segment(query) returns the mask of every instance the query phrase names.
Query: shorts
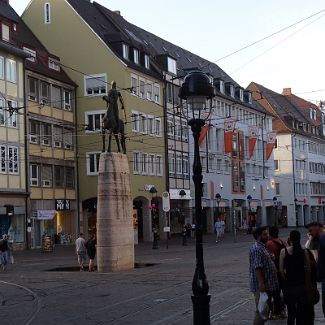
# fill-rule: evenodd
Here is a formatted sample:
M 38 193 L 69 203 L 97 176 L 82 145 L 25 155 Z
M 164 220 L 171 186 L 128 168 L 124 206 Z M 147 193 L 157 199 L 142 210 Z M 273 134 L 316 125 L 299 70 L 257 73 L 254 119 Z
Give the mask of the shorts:
M 216 235 L 221 235 L 222 231 L 221 229 L 216 229 Z
M 86 260 L 86 252 L 77 252 L 78 260 L 79 263 L 87 261 Z

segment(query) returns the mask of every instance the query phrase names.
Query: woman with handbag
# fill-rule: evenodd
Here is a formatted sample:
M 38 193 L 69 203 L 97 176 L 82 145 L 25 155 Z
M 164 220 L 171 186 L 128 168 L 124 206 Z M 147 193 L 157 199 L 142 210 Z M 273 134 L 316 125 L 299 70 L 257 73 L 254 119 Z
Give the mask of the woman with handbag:
M 288 325 L 314 325 L 314 304 L 318 303 L 317 298 L 316 269 L 316 264 L 312 254 L 306 250 L 302 248 L 300 241 L 301 235 L 299 231 L 294 230 L 290 232 L 289 243 L 290 246 L 281 250 L 280 257 L 280 272 L 284 279 L 284 299 L 287 306 L 288 317 L 287 322 Z

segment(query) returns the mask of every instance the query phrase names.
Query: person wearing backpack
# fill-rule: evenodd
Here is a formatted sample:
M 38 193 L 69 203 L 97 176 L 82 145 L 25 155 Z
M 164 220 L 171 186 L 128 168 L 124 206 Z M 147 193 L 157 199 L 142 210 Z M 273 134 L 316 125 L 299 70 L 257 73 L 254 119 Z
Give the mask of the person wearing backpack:
M 285 311 L 285 305 L 282 297 L 281 296 L 281 290 L 283 296 L 283 279 L 280 273 L 279 265 L 280 257 L 280 253 L 282 249 L 286 247 L 286 245 L 284 241 L 278 237 L 279 233 L 278 227 L 274 226 L 269 228 L 269 239 L 266 245 L 270 253 L 277 270 L 277 274 L 279 283 L 279 290 L 273 292 L 273 304 L 272 319 L 282 319 L 286 318 Z

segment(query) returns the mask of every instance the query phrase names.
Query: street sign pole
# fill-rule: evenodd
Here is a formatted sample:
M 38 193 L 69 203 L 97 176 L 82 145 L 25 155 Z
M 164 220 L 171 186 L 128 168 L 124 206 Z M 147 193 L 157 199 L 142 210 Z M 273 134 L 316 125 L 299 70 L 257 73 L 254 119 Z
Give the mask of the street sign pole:
M 169 192 L 165 191 L 162 194 L 162 202 L 163 210 L 165 214 L 165 223 L 164 232 L 166 232 L 166 249 L 168 249 L 168 242 L 170 230 L 169 216 L 170 207 L 170 203 Z

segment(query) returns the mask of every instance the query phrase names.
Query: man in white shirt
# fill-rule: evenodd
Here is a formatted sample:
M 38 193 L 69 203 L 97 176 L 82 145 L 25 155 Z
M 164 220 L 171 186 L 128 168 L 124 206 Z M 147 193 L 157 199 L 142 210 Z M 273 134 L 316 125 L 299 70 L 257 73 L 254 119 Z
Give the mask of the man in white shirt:
M 78 262 L 80 267 L 80 271 L 83 271 L 84 269 L 84 262 L 86 262 L 86 253 L 85 240 L 83 237 L 83 233 L 80 233 L 78 238 L 77 238 L 75 243 L 76 249 L 76 253 L 78 258 Z

